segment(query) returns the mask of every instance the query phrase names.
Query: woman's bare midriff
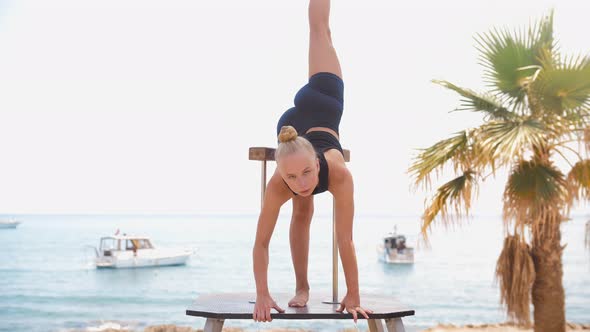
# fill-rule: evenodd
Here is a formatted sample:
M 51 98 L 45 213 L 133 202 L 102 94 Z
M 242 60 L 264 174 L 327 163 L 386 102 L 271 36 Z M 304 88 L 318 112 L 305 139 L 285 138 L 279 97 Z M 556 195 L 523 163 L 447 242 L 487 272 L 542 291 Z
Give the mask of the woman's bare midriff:
M 331 134 L 339 140 L 339 137 L 337 133 L 333 130 L 329 128 L 325 127 L 312 127 L 306 131 L 306 134 L 310 132 L 317 131 L 323 131 L 327 132 Z

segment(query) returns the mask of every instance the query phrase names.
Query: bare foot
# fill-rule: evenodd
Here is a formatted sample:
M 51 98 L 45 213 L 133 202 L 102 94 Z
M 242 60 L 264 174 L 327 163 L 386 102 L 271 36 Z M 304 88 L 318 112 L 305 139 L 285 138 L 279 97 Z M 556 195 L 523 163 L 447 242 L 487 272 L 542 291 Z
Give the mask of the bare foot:
M 308 301 L 309 299 L 309 290 L 298 290 L 297 292 L 296 290 L 296 295 L 288 302 L 288 306 L 291 307 L 304 307 Z

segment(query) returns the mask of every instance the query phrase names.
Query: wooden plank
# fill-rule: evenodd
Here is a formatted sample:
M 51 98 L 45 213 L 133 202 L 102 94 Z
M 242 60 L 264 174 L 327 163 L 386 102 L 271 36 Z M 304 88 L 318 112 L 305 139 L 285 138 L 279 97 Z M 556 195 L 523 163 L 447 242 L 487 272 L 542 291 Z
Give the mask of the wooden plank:
M 208 294 L 199 296 L 186 311 L 186 315 L 220 319 L 252 319 L 252 315 L 256 293 L 218 293 L 216 294 Z M 352 314 L 336 312 L 340 304 L 326 304 L 321 302 L 331 296 L 325 293 L 310 293 L 310 299 L 306 307 L 289 307 L 288 302 L 293 294 L 287 293 L 271 294 L 279 306 L 285 309 L 285 313 L 278 313 L 275 309 L 271 310 L 271 318 L 276 319 L 352 319 Z M 414 311 L 401 304 L 390 296 L 361 294 L 361 299 L 364 307 L 373 310 L 373 314 L 369 315 L 370 319 L 378 319 L 399 318 L 414 315 Z M 360 315 L 358 319 L 365 319 Z M 394 326 L 398 323 L 393 320 Z
M 275 150 L 274 148 L 262 147 L 250 147 L 249 150 L 249 160 L 272 161 L 274 161 L 274 154 Z
M 274 161 L 275 148 L 263 147 L 249 147 L 249 160 L 270 161 Z M 350 162 L 350 150 L 343 149 L 343 155 L 346 162 Z
M 350 162 L 350 150 L 344 149 L 343 150 L 343 154 L 345 161 L 346 162 Z

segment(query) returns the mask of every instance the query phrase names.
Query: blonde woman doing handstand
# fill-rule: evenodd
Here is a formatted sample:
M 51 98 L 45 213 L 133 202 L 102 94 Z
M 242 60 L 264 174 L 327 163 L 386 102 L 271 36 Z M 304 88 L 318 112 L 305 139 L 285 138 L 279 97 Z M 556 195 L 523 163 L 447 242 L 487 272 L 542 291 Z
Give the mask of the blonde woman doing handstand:
M 292 199 L 293 211 L 290 229 L 290 243 L 292 259 L 296 277 L 295 294 L 287 305 L 297 307 L 305 306 L 309 298 L 310 287 L 307 276 L 310 225 L 313 213 L 313 196 L 326 191 L 333 195 L 335 202 L 336 236 L 346 281 L 347 291 L 338 310 L 351 313 L 356 323 L 359 314 L 367 318 L 372 311 L 362 307 L 359 292 L 358 269 L 352 233 L 354 212 L 353 179 L 345 164 L 342 147 L 339 142 L 339 126 L 343 111 L 343 83 L 340 65 L 332 43 L 329 25 L 330 0 L 310 0 L 308 9 L 310 34 L 309 53 L 309 81 L 296 94 L 293 107 L 287 110 L 279 119 L 277 129 L 279 143 L 275 153 L 277 167 L 267 186 L 258 222 L 253 254 L 253 267 L 256 284 L 256 301 L 253 313 L 254 321 L 271 321 L 270 312 L 272 308 L 280 312 L 284 311 L 273 299 L 268 288 L 267 276 L 269 259 L 268 248 L 281 206 Z

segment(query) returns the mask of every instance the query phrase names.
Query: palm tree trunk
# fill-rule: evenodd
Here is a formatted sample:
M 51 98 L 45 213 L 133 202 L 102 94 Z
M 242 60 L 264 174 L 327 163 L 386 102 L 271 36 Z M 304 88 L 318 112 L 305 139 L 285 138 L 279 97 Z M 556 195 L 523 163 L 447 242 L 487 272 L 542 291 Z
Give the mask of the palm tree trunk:
M 544 229 L 533 229 L 533 241 L 532 252 L 536 276 L 532 289 L 532 300 L 534 308 L 534 332 L 565 332 L 565 296 L 562 281 L 563 272 L 562 265 L 562 248 L 560 244 L 560 222 L 546 224 Z

